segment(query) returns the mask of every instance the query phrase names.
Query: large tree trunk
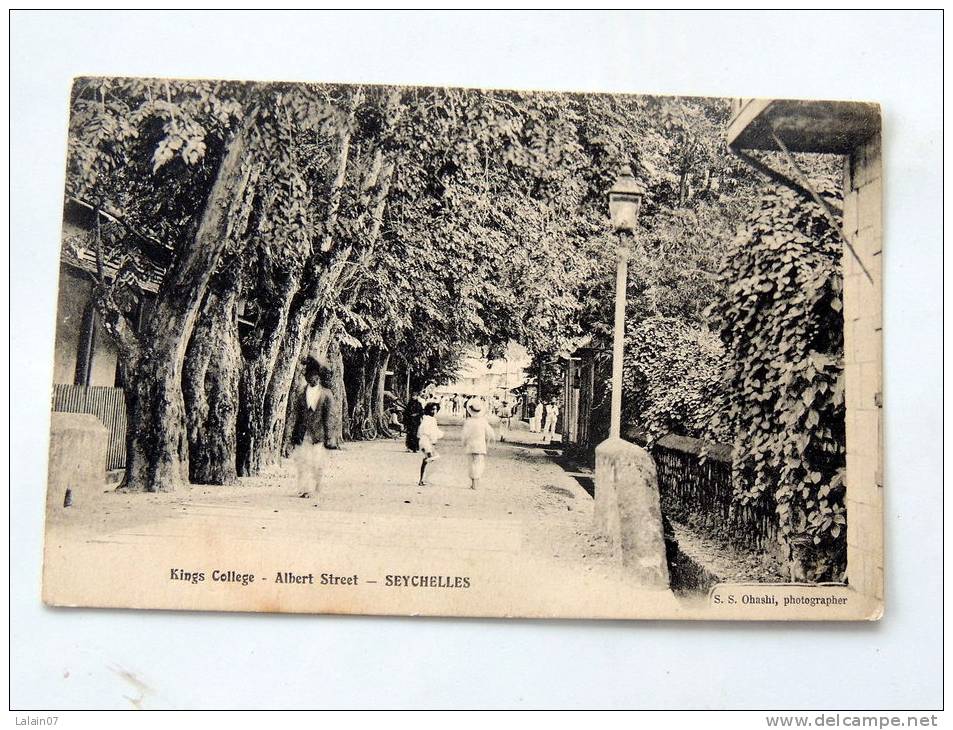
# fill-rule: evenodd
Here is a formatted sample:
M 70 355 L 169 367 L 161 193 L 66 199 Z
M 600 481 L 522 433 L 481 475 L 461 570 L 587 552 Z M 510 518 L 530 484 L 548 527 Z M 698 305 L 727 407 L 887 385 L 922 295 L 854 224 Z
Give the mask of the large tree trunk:
M 236 433 L 239 377 L 241 358 L 237 327 L 238 271 L 232 266 L 228 272 L 211 285 L 187 349 L 183 375 L 183 393 L 185 400 L 189 450 L 189 478 L 192 483 L 224 485 L 237 482 L 236 461 Z
M 263 410 L 263 430 L 267 435 L 258 445 L 263 463 L 275 461 L 281 453 L 289 397 L 296 382 L 295 375 L 302 359 L 312 349 L 312 341 L 327 341 L 326 337 L 313 334 L 322 311 L 333 312 L 335 301 L 339 295 L 342 278 L 352 250 L 350 246 L 344 246 L 328 257 L 317 251 L 310 258 L 305 279 L 292 299 L 279 351 L 267 385 Z M 363 184 L 365 192 L 374 190 L 366 245 L 371 249 L 380 233 L 384 209 L 395 165 L 384 162 L 383 153 L 378 152 Z M 323 251 L 331 246 L 326 240 L 321 247 Z M 328 231 L 333 228 L 334 222 L 327 224 Z
M 287 416 L 303 350 L 308 336 L 312 332 L 322 301 L 322 296 L 339 274 L 339 270 L 350 251 L 328 256 L 332 247 L 343 190 L 346 182 L 351 147 L 352 131 L 357 108 L 364 98 L 360 90 L 353 96 L 348 121 L 342 128 L 335 175 L 331 183 L 327 208 L 320 241 L 313 243 L 311 253 L 306 262 L 296 291 L 288 297 L 286 316 L 273 358 L 260 385 L 260 412 L 252 415 L 258 418 L 250 436 L 247 463 L 251 469 L 276 462 L 285 449 Z
M 240 381 L 240 405 L 238 413 L 237 444 L 237 472 L 243 476 L 255 476 L 265 464 L 262 459 L 262 448 L 268 439 L 270 422 L 267 413 L 267 392 L 272 374 L 281 361 L 283 343 L 293 303 L 293 293 L 297 284 L 297 276 L 288 276 L 277 282 L 278 286 L 263 308 L 263 314 L 255 329 L 253 337 L 245 345 Z
M 310 347 L 309 335 L 313 332 L 320 305 L 320 299 L 309 296 L 309 292 L 300 290 L 292 297 L 285 325 L 280 335 L 275 357 L 266 382 L 262 384 L 260 437 L 255 448 L 255 458 L 261 466 L 275 462 L 280 455 L 290 398 L 297 382 L 296 375 L 301 374 L 301 360 Z
M 307 349 L 309 355 L 319 360 L 326 360 L 335 321 L 326 321 L 316 328 L 309 345 L 306 337 L 302 344 L 302 350 L 293 356 L 285 346 L 287 342 L 287 332 L 271 375 L 266 395 L 263 420 L 266 431 L 260 449 L 260 458 L 263 466 L 277 462 L 280 457 L 288 452 L 291 422 L 291 412 L 293 408 L 294 397 L 304 386 L 303 350 Z
M 319 360 L 327 360 L 339 323 L 336 317 L 332 316 L 330 317 L 320 318 L 313 332 L 308 353 L 309 356 Z
M 363 389 L 364 401 L 363 410 L 371 428 L 376 430 L 377 422 L 376 414 L 374 408 L 375 401 L 376 387 L 379 378 L 381 354 L 378 348 L 372 348 L 365 362 L 364 375 L 364 384 Z
M 353 371 L 352 391 L 349 395 L 351 433 L 354 438 L 361 439 L 371 438 L 380 431 L 380 415 L 375 407 L 382 370 L 381 368 L 382 354 L 378 348 L 363 348 L 355 352 Z
M 377 427 L 379 435 L 384 436 L 388 438 L 392 436 L 389 420 L 386 409 L 385 396 L 386 375 L 390 360 L 390 352 L 383 352 L 379 358 L 376 378 L 375 381 L 372 408 L 372 417 Z
M 346 429 L 347 399 L 345 384 L 344 362 L 339 341 L 336 337 L 331 340 L 327 355 L 332 369 L 332 390 L 334 394 L 334 421 L 336 429 L 335 437 L 339 442 L 345 440 L 345 430 L 350 436 L 350 428 Z
M 160 342 L 147 346 L 130 374 L 131 380 L 126 387 L 129 410 L 127 424 L 127 471 L 125 487 L 131 491 L 172 491 L 185 481 L 183 454 L 187 452 L 184 418 L 184 407 L 181 387 L 182 353 L 177 347 L 168 341 L 172 339 L 171 332 L 164 331 Z
M 178 256 L 166 275 L 152 311 L 140 335 L 137 356 L 128 371 L 126 394 L 128 406 L 126 488 L 133 491 L 170 491 L 183 483 L 187 448 L 182 387 L 182 369 L 186 348 L 209 281 L 229 237 L 231 225 L 244 201 L 245 192 L 257 175 L 256 162 L 245 157 L 249 134 L 257 115 L 250 114 L 228 144 L 192 244 Z
M 366 355 L 364 348 L 348 348 L 344 357 L 345 375 L 345 389 L 348 407 L 347 412 L 347 419 L 349 427 L 349 435 L 352 440 L 359 440 L 363 438 L 364 406 L 366 399 L 365 381 Z

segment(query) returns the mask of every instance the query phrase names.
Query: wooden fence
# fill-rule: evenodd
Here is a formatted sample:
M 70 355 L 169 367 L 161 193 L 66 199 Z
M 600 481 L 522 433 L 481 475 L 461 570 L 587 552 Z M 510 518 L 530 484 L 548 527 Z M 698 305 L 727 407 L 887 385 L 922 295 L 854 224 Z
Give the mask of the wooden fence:
M 725 539 L 739 547 L 771 553 L 777 546 L 777 520 L 774 502 L 767 495 L 755 505 L 742 505 L 733 499 L 731 446 L 693 438 L 669 435 L 655 442 L 650 449 L 656 464 L 662 510 L 666 515 L 702 534 Z M 625 433 L 627 440 L 646 445 L 645 434 L 631 428 Z
M 57 412 L 86 413 L 96 415 L 109 431 L 109 439 L 107 453 L 107 470 L 124 468 L 126 463 L 126 411 L 124 393 L 120 387 L 84 386 L 69 384 L 55 384 L 53 389 L 52 410 Z

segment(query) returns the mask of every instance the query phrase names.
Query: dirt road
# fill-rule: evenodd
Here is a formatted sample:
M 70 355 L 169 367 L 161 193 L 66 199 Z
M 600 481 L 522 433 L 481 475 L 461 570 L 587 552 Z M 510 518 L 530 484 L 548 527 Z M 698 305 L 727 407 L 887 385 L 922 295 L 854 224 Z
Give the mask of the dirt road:
M 143 543 L 217 531 L 223 538 L 300 540 L 302 545 L 332 541 L 358 545 L 485 551 L 503 550 L 552 560 L 577 562 L 581 569 L 610 568 L 619 561 L 602 540 L 591 533 L 593 499 L 582 486 L 587 477 L 576 478 L 555 462 L 556 451 L 532 444 L 538 436 L 524 430 L 506 432 L 507 441 L 491 445 L 481 490 L 470 490 L 466 458 L 459 443 L 459 424 L 445 421 L 441 426 L 446 435 L 438 446 L 442 457 L 428 468 L 426 487 L 417 486 L 421 455 L 407 452 L 400 440 L 382 440 L 346 443 L 341 450 L 331 453 L 320 493 L 309 499 L 297 498 L 293 472 L 287 463 L 230 487 L 192 485 L 174 493 L 128 494 L 105 489 L 99 492 L 74 494 L 72 508 L 56 508 L 49 517 L 52 538 L 64 531 L 87 540 Z

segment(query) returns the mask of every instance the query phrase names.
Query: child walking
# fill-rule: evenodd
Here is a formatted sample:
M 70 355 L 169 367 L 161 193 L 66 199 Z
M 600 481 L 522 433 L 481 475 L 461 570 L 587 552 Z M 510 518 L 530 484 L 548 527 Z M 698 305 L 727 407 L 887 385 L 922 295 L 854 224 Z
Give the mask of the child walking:
M 420 469 L 419 486 L 425 486 L 425 473 L 427 465 L 440 457 L 435 448 L 437 442 L 443 435 L 437 424 L 436 415 L 439 410 L 439 404 L 432 402 L 425 406 L 418 432 L 419 449 L 425 454 Z
M 464 421 L 461 436 L 465 452 L 469 455 L 470 467 L 471 490 L 479 488 L 481 479 L 484 472 L 487 449 L 487 439 L 497 440 L 497 435 L 487 420 L 485 404 L 481 400 L 473 399 L 466 405 L 469 417 Z

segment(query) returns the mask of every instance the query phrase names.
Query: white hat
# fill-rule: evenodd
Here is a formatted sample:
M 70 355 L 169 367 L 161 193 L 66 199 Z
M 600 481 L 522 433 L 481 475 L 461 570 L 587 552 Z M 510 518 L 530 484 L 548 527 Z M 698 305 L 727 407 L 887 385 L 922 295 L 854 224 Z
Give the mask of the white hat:
M 473 415 L 480 415 L 483 411 L 483 404 L 482 400 L 475 399 L 470 401 L 467 405 L 467 410 Z

